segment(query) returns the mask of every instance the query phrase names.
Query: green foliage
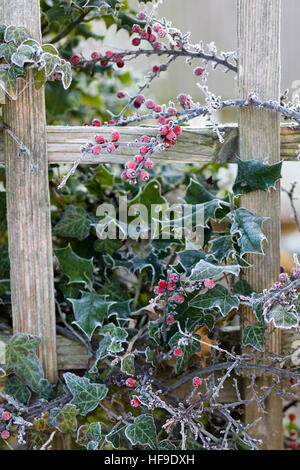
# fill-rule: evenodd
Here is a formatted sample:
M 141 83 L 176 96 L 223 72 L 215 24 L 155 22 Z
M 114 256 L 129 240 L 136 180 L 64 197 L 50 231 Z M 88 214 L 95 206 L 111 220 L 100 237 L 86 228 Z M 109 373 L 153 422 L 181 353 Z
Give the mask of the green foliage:
M 84 377 L 80 377 L 72 373 L 68 372 L 64 374 L 64 378 L 67 386 L 74 397 L 70 403 L 76 407 L 79 411 L 81 415 L 85 415 L 96 408 L 99 402 L 105 398 L 108 390 L 106 386 L 102 384 L 91 383 L 90 380 Z
M 150 415 L 145 414 L 136 418 L 133 424 L 127 426 L 125 432 L 126 436 L 132 445 L 140 444 L 141 445 L 149 445 L 151 449 L 156 449 L 157 445 L 157 437 L 155 425 L 153 417 Z
M 256 190 L 267 190 L 271 187 L 275 188 L 275 184 L 281 177 L 282 162 L 275 163 L 270 165 L 262 161 L 258 161 L 254 160 L 244 161 L 240 159 L 237 159 L 238 165 L 238 172 L 233 188 L 234 194 L 244 194 Z

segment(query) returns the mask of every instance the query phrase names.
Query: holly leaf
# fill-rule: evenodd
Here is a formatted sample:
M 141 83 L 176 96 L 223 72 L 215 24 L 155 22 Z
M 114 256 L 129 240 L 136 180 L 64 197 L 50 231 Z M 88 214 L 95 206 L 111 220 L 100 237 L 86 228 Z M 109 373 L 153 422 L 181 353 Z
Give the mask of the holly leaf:
M 241 248 L 241 252 L 240 255 L 242 256 L 247 253 L 259 253 L 263 254 L 262 243 L 266 238 L 261 229 L 263 222 L 268 219 L 264 217 L 259 218 L 249 211 L 244 208 L 239 208 L 232 212 L 233 223 L 231 229 L 231 235 L 239 234 L 238 243 Z
M 188 277 L 191 273 L 192 269 L 201 259 L 205 259 L 207 255 L 206 253 L 200 250 L 192 249 L 187 249 L 183 251 L 178 253 L 181 265 L 182 265 Z
M 233 245 L 233 241 L 231 236 L 221 236 L 209 242 L 211 245 L 210 253 L 217 262 L 220 263 L 224 260 L 227 260 L 232 253 L 236 253 Z
M 39 379 L 44 378 L 44 372 L 35 351 L 42 340 L 36 336 L 20 333 L 13 336 L 6 347 L 6 365 L 8 369 L 12 369 L 17 376 L 34 391 L 38 392 Z
M 77 433 L 77 438 L 76 442 L 80 445 L 85 447 L 89 450 L 96 450 L 101 440 L 102 436 L 101 423 L 99 422 L 93 422 L 88 424 L 80 426 Z
M 29 388 L 16 377 L 8 377 L 5 381 L 4 385 L 5 387 L 5 393 L 24 405 L 28 405 L 31 395 Z
M 61 433 L 68 434 L 72 434 L 77 428 L 77 420 L 76 416 L 77 416 L 79 412 L 75 405 L 70 404 L 66 404 L 63 408 L 54 408 L 50 410 L 50 413 L 46 424 L 50 427 L 58 429 Z
M 128 375 L 134 375 L 135 371 L 134 358 L 134 354 L 129 354 L 127 355 L 121 359 L 121 370 L 122 372 L 127 374 Z
M 68 298 L 68 299 L 72 304 L 74 313 L 75 321 L 71 322 L 74 324 L 84 332 L 90 340 L 97 327 L 102 327 L 104 321 L 107 317 L 109 312 L 110 307 L 115 303 L 111 301 L 107 301 L 108 296 L 104 296 L 97 294 L 86 292 L 81 291 L 82 295 L 80 299 L 76 299 Z
M 190 306 L 198 308 L 205 309 L 217 308 L 224 317 L 232 310 L 238 308 L 239 304 L 239 300 L 237 296 L 229 294 L 227 289 L 223 285 L 217 284 L 213 289 L 207 290 L 207 293 L 197 295 L 193 300 L 189 302 Z
M 234 194 L 238 195 L 257 190 L 267 190 L 271 187 L 275 188 L 275 183 L 282 177 L 281 174 L 282 162 L 278 162 L 273 164 L 269 164 L 262 161 L 251 160 L 245 161 L 237 158 L 238 168 L 237 176 L 233 188 Z
M 201 204 L 216 199 L 215 195 L 214 195 L 207 190 L 202 184 L 193 179 L 192 178 L 186 190 L 186 193 L 183 199 L 189 204 L 194 204 L 192 205 Z
M 243 338 L 243 345 L 246 346 L 250 345 L 251 346 L 255 349 L 262 352 L 264 351 L 264 336 L 265 330 L 268 328 L 262 323 L 257 323 L 250 325 L 246 326 L 244 331 Z
M 80 377 L 72 373 L 68 372 L 63 375 L 67 386 L 70 391 L 74 397 L 70 403 L 79 409 L 81 415 L 85 415 L 96 408 L 101 400 L 103 400 L 107 394 L 108 388 L 103 384 L 90 383 L 90 380 L 84 377 Z
M 73 251 L 69 244 L 67 247 L 55 250 L 55 254 L 58 260 L 60 265 L 63 272 L 69 279 L 69 284 L 76 283 L 82 283 L 86 285 L 90 285 L 93 280 L 93 258 L 89 259 L 82 258 L 75 253 Z
M 196 265 L 192 270 L 191 274 L 189 278 L 192 281 L 209 279 L 212 278 L 217 277 L 224 273 L 228 274 L 232 274 L 238 277 L 240 270 L 240 266 L 236 265 L 220 266 L 210 263 L 202 259 Z
M 280 304 L 273 304 L 269 310 L 264 314 L 265 320 L 268 324 L 272 321 L 275 327 L 283 329 L 289 329 L 298 327 L 298 317 L 295 305 L 290 305 L 284 306 Z
M 159 213 L 161 207 L 167 207 L 167 201 L 161 194 L 161 186 L 159 182 L 155 180 L 151 180 L 153 181 L 148 182 L 145 186 L 141 188 L 137 196 L 129 202 L 129 207 L 128 211 L 129 219 L 130 221 L 133 217 L 132 210 L 135 208 L 131 207 L 136 204 L 143 206 L 147 209 L 145 216 L 142 212 L 140 215 L 141 220 L 150 225 L 152 219 L 154 215 Z
M 79 240 L 83 240 L 89 236 L 90 229 L 91 223 L 85 210 L 81 207 L 73 205 L 69 205 L 62 215 L 62 217 L 53 229 L 53 233 L 60 236 L 64 237 L 68 237 L 75 238 Z
M 191 356 L 197 352 L 201 351 L 201 344 L 199 340 L 202 338 L 198 335 L 192 335 L 188 338 L 180 332 L 178 332 L 170 339 L 169 344 L 173 349 L 177 347 L 181 348 L 183 353 L 181 357 L 176 357 L 176 373 L 180 373 L 184 370 L 187 363 Z
M 18 46 L 24 41 L 30 38 L 30 34 L 26 28 L 22 26 L 15 26 L 11 25 L 13 26 L 8 26 L 5 32 L 4 37 L 5 42 L 9 43 L 11 41 L 17 46 Z
M 145 445 L 149 445 L 152 449 L 156 449 L 157 443 L 157 437 L 155 425 L 153 417 L 150 415 L 144 414 L 135 418 L 135 419 L 133 424 L 127 426 L 125 431 L 125 435 L 132 445 L 138 445 L 136 444 Z

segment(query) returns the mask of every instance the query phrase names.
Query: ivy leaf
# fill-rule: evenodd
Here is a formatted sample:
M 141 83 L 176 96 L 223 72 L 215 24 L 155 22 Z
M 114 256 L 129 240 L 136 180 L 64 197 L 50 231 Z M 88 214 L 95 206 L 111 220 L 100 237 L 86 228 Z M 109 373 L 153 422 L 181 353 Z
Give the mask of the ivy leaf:
M 6 31 L 7 26 L 5 24 L 1 23 L 0 24 L 0 41 L 3 41 L 4 39 L 5 29 Z
M 156 449 L 157 443 L 157 437 L 155 425 L 153 417 L 150 415 L 145 414 L 135 418 L 134 423 L 126 427 L 125 434 L 127 438 L 133 446 L 139 444 L 143 445 L 149 445 L 152 449 Z
M 47 77 L 51 76 L 54 72 L 57 66 L 60 64 L 61 60 L 58 56 L 48 52 L 46 52 L 41 55 L 40 60 L 45 62 L 46 72 Z
M 215 317 L 214 312 L 210 313 L 209 314 L 209 310 L 207 311 L 201 311 L 195 315 L 191 316 L 188 321 L 187 327 L 189 332 L 190 331 L 194 331 L 197 326 L 200 327 L 204 325 L 211 331 L 212 330 L 215 323 Z
M 118 449 L 120 446 L 120 437 L 119 432 L 115 431 L 113 431 L 111 432 L 105 436 L 107 442 L 112 444 L 112 446 L 116 449 Z
M 128 375 L 134 375 L 135 371 L 134 358 L 134 354 L 129 354 L 127 355 L 121 359 L 121 370 L 122 372 L 127 374 Z
M 31 395 L 31 393 L 28 387 L 24 384 L 16 377 L 8 377 L 5 381 L 5 393 L 24 405 L 28 405 Z
M 114 302 L 106 300 L 108 296 L 104 296 L 97 294 L 86 292 L 81 291 L 82 295 L 80 299 L 67 298 L 72 303 L 74 314 L 75 319 L 72 323 L 77 325 L 87 336 L 91 340 L 93 334 L 97 327 L 102 327 L 104 320 L 107 318 L 110 307 L 114 304 Z
M 83 240 L 89 236 L 90 229 L 91 223 L 85 210 L 81 207 L 73 205 L 69 205 L 63 214 L 61 219 L 59 221 L 55 226 L 53 230 L 54 234 L 64 237 L 68 237 L 75 238 L 79 240 Z
M 161 441 L 158 446 L 158 450 L 176 450 L 176 446 L 167 439 L 166 439 L 162 441 Z
M 57 49 L 54 45 L 50 44 L 44 44 L 43 43 L 42 48 L 43 51 L 48 53 L 52 55 L 57 55 L 58 57 L 59 53 Z
M 103 400 L 107 394 L 108 388 L 103 384 L 90 383 L 90 380 L 84 377 L 80 377 L 72 373 L 68 372 L 63 375 L 65 381 L 68 388 L 72 393 L 73 397 L 71 404 L 76 406 L 79 410 L 81 415 L 85 415 L 96 408 L 98 405 L 99 401 Z
M 54 408 L 50 410 L 50 413 L 46 424 L 50 427 L 58 429 L 61 433 L 65 433 L 72 434 L 77 428 L 77 420 L 76 416 L 78 415 L 79 410 L 74 405 L 70 404 L 66 404 L 63 408 Z
M 170 339 L 169 344 L 172 348 L 180 347 L 183 353 L 181 357 L 176 357 L 176 373 L 179 373 L 183 371 L 189 359 L 193 355 L 197 352 L 201 351 L 201 344 L 199 340 L 201 339 L 199 335 L 193 335 L 188 338 L 179 332 L 178 332 Z
M 42 399 L 49 401 L 53 399 L 54 397 L 54 392 L 52 384 L 50 383 L 48 379 L 43 378 L 39 380 L 38 388 L 39 398 Z
M 4 58 L 7 63 L 10 64 L 11 62 L 12 55 L 16 52 L 17 48 L 17 46 L 12 42 L 8 43 L 6 43 L 0 44 L 0 59 Z
M 25 62 L 26 63 L 30 63 L 34 62 L 34 59 L 32 58 L 34 51 L 29 45 L 23 45 L 23 44 L 18 47 L 17 51 L 12 54 L 11 60 L 13 63 L 19 67 L 24 67 Z
M 240 266 L 236 265 L 220 266 L 210 263 L 202 259 L 196 265 L 192 270 L 191 274 L 189 278 L 191 281 L 198 280 L 203 280 L 211 278 L 217 277 L 224 273 L 231 274 L 238 276 L 240 271 Z
M 6 71 L 0 71 L 0 87 L 11 99 L 16 100 L 18 96 L 18 87 L 17 78 L 13 77 Z
M 155 367 L 157 367 L 158 363 L 155 352 L 148 346 L 147 346 L 145 350 L 145 352 L 146 362 L 150 363 Z
M 275 183 L 282 177 L 281 174 L 282 162 L 278 162 L 273 164 L 269 164 L 262 161 L 251 160 L 245 161 L 237 158 L 238 168 L 238 172 L 233 188 L 233 192 L 237 195 L 243 194 L 257 190 L 267 190 L 271 187 L 275 188 Z
M 298 318 L 296 309 L 294 305 L 284 306 L 280 304 L 273 304 L 269 310 L 265 314 L 265 319 L 267 323 L 273 322 L 274 326 L 278 328 L 287 329 L 296 328 L 298 325 Z
M 260 217 L 262 218 L 254 217 L 256 216 L 245 208 L 239 208 L 232 212 L 233 223 L 231 229 L 231 235 L 239 234 L 238 243 L 241 248 L 241 256 L 247 253 L 259 253 L 263 254 L 262 245 L 262 241 L 266 239 L 266 238 L 261 229 L 263 222 L 268 218 Z
M 102 437 L 101 424 L 100 422 L 93 422 L 88 424 L 80 426 L 77 433 L 77 439 L 76 441 L 79 445 L 84 446 L 89 450 L 96 450 L 100 442 Z
M 15 43 L 17 47 L 18 46 L 24 41 L 30 38 L 30 34 L 26 28 L 22 26 L 8 26 L 5 32 L 4 38 L 5 42 L 9 43 L 11 41 Z
M 36 336 L 20 333 L 13 336 L 6 347 L 6 365 L 8 369 L 12 369 L 19 378 L 34 391 L 37 392 L 40 379 L 44 377 L 44 372 L 36 353 L 36 349 L 42 340 Z
M 61 74 L 61 79 L 64 89 L 68 89 L 70 87 L 72 80 L 72 73 L 71 64 L 63 59 L 60 59 L 60 64 L 56 67 L 55 71 Z
M 232 237 L 230 236 L 221 236 L 209 242 L 211 244 L 211 248 L 210 253 L 217 262 L 220 263 L 224 260 L 227 260 L 232 253 L 235 253 Z
M 89 259 L 82 258 L 75 253 L 73 251 L 69 244 L 67 247 L 55 250 L 55 254 L 58 260 L 62 270 L 69 279 L 69 284 L 76 283 L 83 283 L 87 285 L 91 284 L 93 277 L 93 258 Z
M 159 321 L 149 321 L 148 325 L 149 337 L 150 338 L 157 344 L 159 345 L 160 343 L 160 330 L 161 322 Z
M 205 259 L 207 255 L 206 254 L 206 253 L 200 250 L 192 249 L 187 249 L 178 253 L 180 261 L 180 262 L 184 269 L 188 277 L 191 273 L 192 269 L 201 259 Z
M 228 291 L 223 285 L 217 284 L 214 288 L 207 291 L 206 293 L 197 295 L 189 304 L 190 306 L 198 308 L 205 309 L 218 308 L 222 316 L 226 316 L 231 310 L 238 308 L 239 304 L 239 300 L 237 296 L 233 295 L 229 295 Z
M 255 349 L 262 352 L 264 351 L 264 336 L 265 330 L 268 328 L 262 323 L 257 323 L 250 325 L 246 326 L 244 331 L 243 338 L 243 345 L 247 346 L 249 345 L 253 347 Z
M 40 68 L 42 69 L 35 69 L 34 72 L 34 79 L 35 89 L 38 90 L 42 88 L 46 81 L 46 72 L 45 68 Z

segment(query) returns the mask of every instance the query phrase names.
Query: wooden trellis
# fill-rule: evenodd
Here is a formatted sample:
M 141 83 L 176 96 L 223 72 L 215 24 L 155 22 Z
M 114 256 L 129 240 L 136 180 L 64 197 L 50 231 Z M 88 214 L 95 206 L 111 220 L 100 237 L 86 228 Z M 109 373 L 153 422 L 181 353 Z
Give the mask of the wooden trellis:
M 22 331 L 40 336 L 42 341 L 39 353 L 47 376 L 53 383 L 57 377 L 57 351 L 59 355 L 58 368 L 65 369 L 86 364 L 84 347 L 58 337 L 56 344 L 53 284 L 53 269 L 48 182 L 48 163 L 72 163 L 79 157 L 79 146 L 93 138 L 96 129 L 85 127 L 71 127 L 51 126 L 46 128 L 44 91 L 35 91 L 32 84 L 16 101 L 6 100 L 3 119 L 32 152 L 38 167 L 37 171 L 32 174 L 27 157 L 18 158 L 16 145 L 7 134 L 0 136 L 0 161 L 6 164 L 9 249 L 11 264 L 11 283 L 13 324 L 14 332 Z M 272 163 L 280 160 L 295 160 L 300 140 L 299 128 L 280 125 L 278 116 L 270 111 L 246 108 L 240 110 L 239 126 L 230 125 L 225 127 L 225 142 L 222 146 L 210 128 L 184 129 L 175 147 L 165 152 L 163 158 L 165 162 L 193 163 L 214 162 L 219 163 L 234 162 L 234 155 L 239 154 L 242 159 L 267 159 Z M 262 98 L 279 100 L 280 86 L 280 16 L 281 0 L 238 0 L 239 85 L 241 98 L 246 98 L 249 91 L 257 90 Z M 265 246 L 266 257 L 256 256 L 250 260 L 254 266 L 248 278 L 249 283 L 260 291 L 270 286 L 277 278 L 279 270 L 280 236 L 280 192 L 278 183 L 276 191 L 263 192 L 256 191 L 243 198 L 243 205 L 259 216 L 270 216 L 264 227 L 269 242 Z M 25 26 L 35 39 L 40 39 L 40 11 L 39 0 L 14 0 L 13 5 L 10 0 L 0 0 L 0 20 L 5 23 Z M 282 449 L 282 426 L 281 401 L 272 395 L 267 406 L 270 412 L 255 431 L 256 435 L 264 440 L 266 449 Z M 84 163 L 118 163 L 127 161 L 134 149 L 122 148 L 117 154 L 86 158 Z M 145 133 L 145 128 L 122 128 L 121 133 L 127 141 Z M 280 336 L 277 332 L 269 336 L 268 349 L 276 352 L 280 352 Z M 247 420 L 255 420 L 258 411 L 250 406 L 246 411 Z M 253 321 L 252 313 L 244 311 L 244 325 Z M 263 385 L 268 378 L 258 378 L 258 385 Z M 110 134 L 112 129 L 104 128 L 100 132 Z M 147 129 L 149 136 L 156 131 Z M 154 159 L 161 159 L 161 155 L 155 155 Z

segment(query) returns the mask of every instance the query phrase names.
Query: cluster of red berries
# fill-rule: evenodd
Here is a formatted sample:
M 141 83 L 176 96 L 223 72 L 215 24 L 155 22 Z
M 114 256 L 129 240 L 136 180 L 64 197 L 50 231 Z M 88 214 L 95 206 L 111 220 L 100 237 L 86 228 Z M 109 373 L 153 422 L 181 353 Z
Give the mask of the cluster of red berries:
M 9 421 L 11 418 L 11 413 L 7 411 L 4 411 L 1 416 L 1 419 L 4 421 Z M 10 436 L 10 432 L 7 430 L 3 430 L 1 433 L 1 437 L 3 440 L 7 440 Z
M 150 144 L 151 140 L 149 136 L 145 135 L 141 137 L 141 141 L 142 145 L 139 150 L 139 154 L 135 155 L 133 161 L 130 161 L 125 164 L 125 170 L 121 176 L 123 180 L 130 180 L 128 181 L 135 184 L 137 177 L 144 182 L 149 180 L 149 173 L 144 168 L 148 169 L 152 169 L 154 165 L 153 161 L 148 157 L 151 153 L 150 148 L 145 145 Z
M 139 34 L 132 39 L 132 45 L 136 47 L 140 45 L 142 40 L 147 41 L 152 46 L 154 50 L 161 50 L 163 44 L 159 40 L 166 37 L 167 33 L 163 27 L 159 23 L 155 23 L 152 28 L 149 26 L 142 30 L 142 29 L 138 24 L 133 25 L 132 30 L 133 32 Z
M 91 59 L 94 61 L 100 61 L 100 65 L 104 67 L 106 67 L 109 63 L 110 62 L 116 63 L 117 67 L 120 68 L 124 67 L 125 63 L 121 55 L 117 53 L 115 53 L 109 50 L 107 50 L 103 56 L 99 53 L 95 51 L 91 53 Z M 73 55 L 71 58 L 71 62 L 75 65 L 79 65 L 82 61 L 81 57 L 77 55 Z
M 120 137 L 120 133 L 117 131 L 113 131 L 111 135 L 111 139 L 110 141 L 100 134 L 96 134 L 94 138 L 96 145 L 91 144 L 90 147 L 91 151 L 95 156 L 99 155 L 102 151 L 104 149 L 109 153 L 113 153 L 118 147 L 119 146 L 117 142 L 119 141 Z M 97 124 L 92 124 L 97 126 L 99 125 Z M 97 122 L 101 122 L 99 121 L 97 120 Z M 93 122 L 94 123 L 95 119 Z

